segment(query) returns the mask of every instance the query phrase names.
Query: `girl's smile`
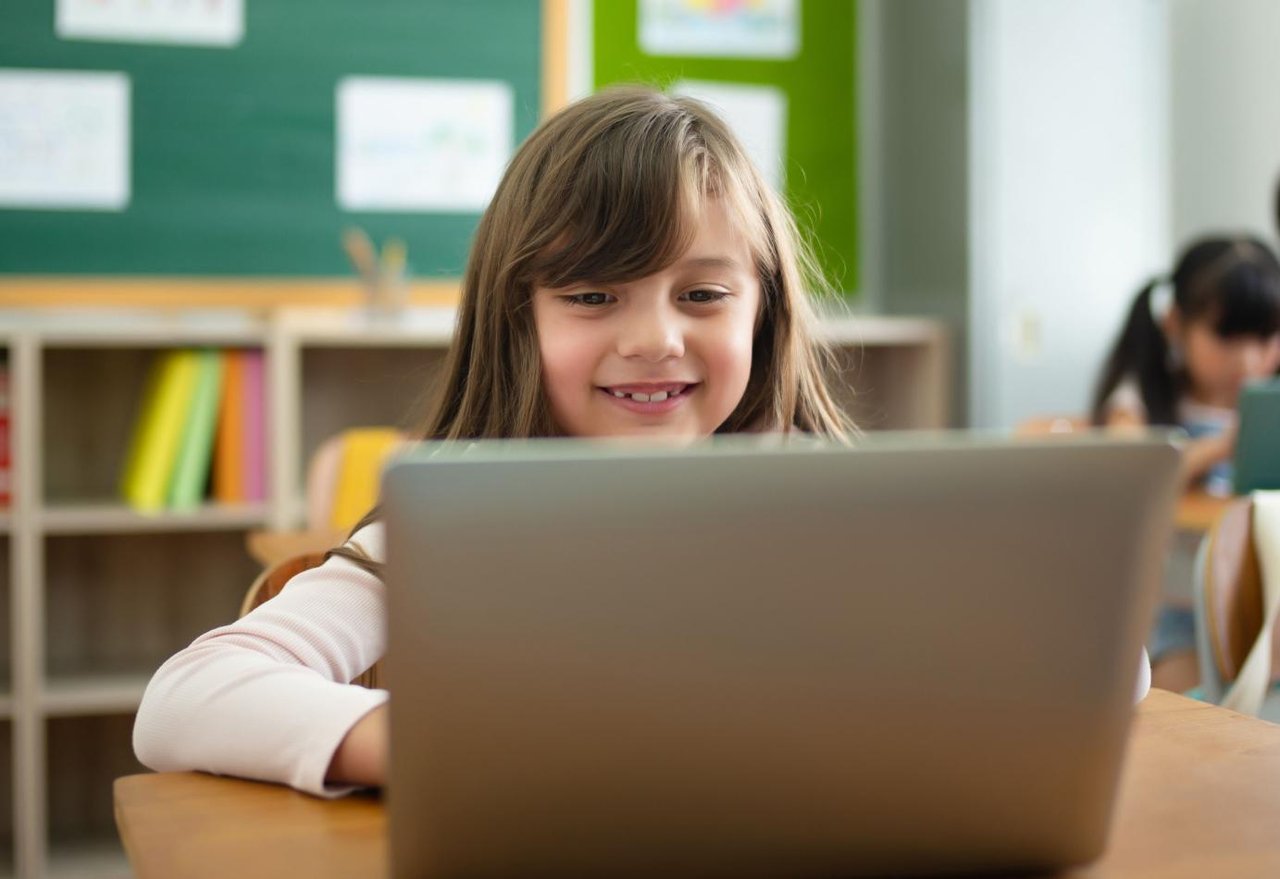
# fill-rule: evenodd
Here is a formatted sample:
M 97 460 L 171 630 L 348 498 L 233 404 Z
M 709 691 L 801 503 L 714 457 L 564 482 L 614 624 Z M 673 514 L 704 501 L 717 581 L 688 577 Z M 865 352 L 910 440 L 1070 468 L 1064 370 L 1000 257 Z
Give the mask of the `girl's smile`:
M 600 389 L 611 398 L 613 402 L 627 410 L 642 415 L 662 415 L 670 412 L 683 405 L 696 390 L 698 383 L 688 382 L 657 382 L 607 386 Z

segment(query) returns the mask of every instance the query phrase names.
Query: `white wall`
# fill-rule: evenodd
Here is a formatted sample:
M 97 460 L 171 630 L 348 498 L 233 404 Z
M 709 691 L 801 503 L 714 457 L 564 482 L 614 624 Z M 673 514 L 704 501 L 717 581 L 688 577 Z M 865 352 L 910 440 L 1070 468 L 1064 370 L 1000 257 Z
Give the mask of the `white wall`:
M 1145 278 L 1168 262 L 1168 7 L 1160 0 L 972 0 L 970 19 L 970 422 L 979 427 L 1007 427 L 1033 415 L 1084 412 L 1095 377 L 1130 298 Z
M 1280 3 L 1275 0 L 1178 0 L 1171 5 L 1172 80 L 1173 235 L 1176 243 L 1209 230 L 1250 231 L 1273 243 L 1277 234 L 1273 211 L 1273 189 L 1280 172 Z

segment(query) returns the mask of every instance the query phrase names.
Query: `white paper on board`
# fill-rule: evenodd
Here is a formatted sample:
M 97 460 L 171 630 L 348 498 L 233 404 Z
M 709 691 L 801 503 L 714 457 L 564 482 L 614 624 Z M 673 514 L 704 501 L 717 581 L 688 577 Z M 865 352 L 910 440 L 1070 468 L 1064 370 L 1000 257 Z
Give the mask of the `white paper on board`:
M 800 0 L 718 0 L 641 0 L 637 8 L 639 43 L 645 53 L 658 56 L 721 57 L 788 59 L 795 57 L 800 49 Z
M 233 46 L 240 43 L 244 34 L 244 0 L 56 0 L 55 31 L 60 38 L 120 42 L 145 42 L 223 46 Z
M 501 81 L 352 77 L 341 80 L 337 88 L 337 143 L 336 196 L 339 207 L 353 211 L 452 212 L 482 212 L 490 201 L 513 150 L 514 96 L 510 85 Z
M 680 80 L 671 89 L 675 94 L 695 98 L 709 105 L 730 127 L 742 142 L 749 156 L 772 187 L 780 193 L 785 183 L 787 104 L 786 95 L 781 89 L 767 86 L 686 80 Z
M 123 210 L 130 198 L 130 102 L 129 81 L 123 73 L 38 70 L 0 69 L 0 208 Z

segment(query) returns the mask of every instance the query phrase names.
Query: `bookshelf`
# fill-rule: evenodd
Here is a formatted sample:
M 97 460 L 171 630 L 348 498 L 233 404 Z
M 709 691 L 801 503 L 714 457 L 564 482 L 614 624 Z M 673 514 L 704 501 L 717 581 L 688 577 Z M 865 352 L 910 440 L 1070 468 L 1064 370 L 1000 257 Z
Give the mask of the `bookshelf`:
M 454 311 L 438 306 L 386 318 L 351 309 L 283 309 L 268 311 L 11 311 L 0 318 L 0 354 L 10 371 L 14 490 L 11 508 L 0 511 L 0 789 L 0 876 L 101 878 L 130 875 L 113 826 L 110 783 L 117 776 L 142 770 L 131 754 L 131 723 L 146 683 L 157 665 L 197 635 L 231 619 L 258 570 L 245 549 L 246 532 L 266 527 L 288 530 L 302 526 L 304 464 L 325 438 L 349 426 L 412 425 L 420 413 L 414 406 L 437 377 L 450 341 Z M 141 515 L 118 501 L 116 483 L 148 365 L 165 348 L 207 346 L 262 349 L 266 374 L 269 491 L 266 502 Z M 926 320 L 830 315 L 823 320 L 823 331 L 839 352 L 843 375 L 860 393 L 843 396 L 864 428 L 935 428 L 947 424 L 947 337 L 939 323 Z

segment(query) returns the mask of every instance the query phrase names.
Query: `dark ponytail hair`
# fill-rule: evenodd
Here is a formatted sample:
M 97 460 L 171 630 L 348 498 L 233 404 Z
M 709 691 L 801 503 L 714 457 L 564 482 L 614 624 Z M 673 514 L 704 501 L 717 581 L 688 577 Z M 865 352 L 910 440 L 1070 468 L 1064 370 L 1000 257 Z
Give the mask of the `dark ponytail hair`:
M 1201 238 L 1184 251 L 1170 279 L 1154 278 L 1135 297 L 1120 335 L 1107 360 L 1095 393 L 1091 413 L 1094 424 L 1105 422 L 1107 402 L 1118 386 L 1128 378 L 1136 381 L 1150 424 L 1175 425 L 1178 400 L 1188 388 L 1185 369 L 1171 360 L 1169 343 L 1151 308 L 1155 290 L 1168 282 L 1173 287 L 1171 304 L 1185 323 L 1207 322 L 1222 339 L 1243 336 L 1271 337 L 1280 331 L 1280 262 L 1265 244 L 1253 237 Z

